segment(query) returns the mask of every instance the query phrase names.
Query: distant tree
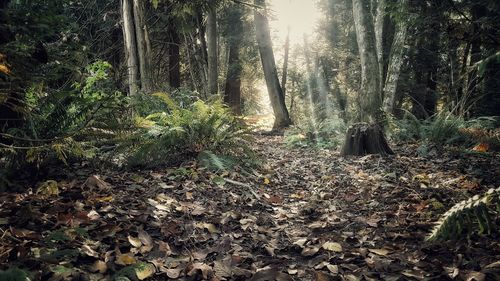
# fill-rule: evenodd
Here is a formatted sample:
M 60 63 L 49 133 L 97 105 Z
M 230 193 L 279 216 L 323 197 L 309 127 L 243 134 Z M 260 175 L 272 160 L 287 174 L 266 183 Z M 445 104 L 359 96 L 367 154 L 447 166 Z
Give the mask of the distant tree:
M 218 92 L 218 66 L 217 39 L 218 35 L 217 30 L 217 14 L 215 5 L 211 5 L 208 9 L 207 14 L 207 40 L 208 62 L 208 93 L 211 95 L 216 95 Z
M 121 11 L 123 22 L 123 29 L 125 49 L 125 55 L 127 59 L 127 69 L 128 75 L 127 82 L 129 90 L 129 94 L 132 96 L 137 94 L 140 88 L 139 81 L 139 73 L 138 62 L 139 60 L 137 50 L 137 44 L 134 23 L 131 0 L 121 0 Z
M 291 122 L 288 111 L 285 105 L 284 97 L 280 83 L 279 83 L 275 60 L 272 44 L 268 20 L 266 14 L 266 9 L 265 0 L 254 0 L 254 4 L 260 8 L 254 10 L 254 18 L 256 30 L 256 36 L 264 74 L 269 95 L 275 118 L 273 129 L 281 129 L 289 126 Z
M 229 105 L 232 110 L 235 114 L 241 114 L 241 89 L 242 61 L 240 55 L 244 33 L 242 16 L 244 16 L 243 7 L 237 4 L 232 4 L 230 8 L 226 11 L 227 15 L 227 21 L 226 34 L 229 51 L 227 72 L 224 95 L 224 102 Z

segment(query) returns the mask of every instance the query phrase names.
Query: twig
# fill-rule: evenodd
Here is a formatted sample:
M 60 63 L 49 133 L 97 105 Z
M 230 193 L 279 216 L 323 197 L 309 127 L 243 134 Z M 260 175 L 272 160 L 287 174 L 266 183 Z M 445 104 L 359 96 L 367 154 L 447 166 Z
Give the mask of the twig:
M 240 182 L 229 179 L 224 179 L 225 181 L 235 185 L 242 186 L 248 188 L 249 190 L 252 194 L 257 200 L 261 200 L 260 196 L 254 191 L 253 187 L 248 184 L 247 184 Z

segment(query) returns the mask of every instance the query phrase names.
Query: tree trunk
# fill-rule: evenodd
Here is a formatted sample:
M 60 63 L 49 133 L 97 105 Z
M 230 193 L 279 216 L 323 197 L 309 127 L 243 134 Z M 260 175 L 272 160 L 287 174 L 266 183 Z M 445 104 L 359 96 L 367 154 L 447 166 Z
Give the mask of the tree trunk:
M 169 86 L 174 89 L 178 89 L 181 85 L 180 62 L 180 38 L 178 32 L 175 27 L 173 22 L 171 21 L 167 29 L 169 39 L 168 50 L 168 72 Z
M 145 92 L 150 92 L 152 89 L 152 82 L 151 59 L 151 45 L 150 41 L 146 22 L 144 18 L 144 2 L 140 0 L 133 0 L 133 7 L 136 41 L 138 57 L 140 74 L 141 90 Z
M 355 23 L 356 35 L 360 57 L 361 67 L 361 87 L 359 95 L 360 107 L 358 114 L 358 120 L 372 122 L 381 120 L 380 108 L 382 104 L 380 84 L 380 72 L 377 58 L 376 43 L 374 31 L 373 18 L 370 12 L 370 4 L 369 0 L 353 0 L 353 15 Z
M 282 77 L 281 85 L 284 98 L 286 98 L 286 85 L 287 81 L 288 61 L 289 57 L 290 39 L 289 41 L 290 33 L 290 27 L 288 27 L 287 32 L 287 36 L 285 42 L 285 46 L 284 44 L 285 51 L 283 64 Z
M 370 125 L 366 123 L 358 123 L 351 126 L 347 131 L 345 140 L 344 145 L 341 151 L 341 155 L 344 156 L 350 155 L 359 156 L 370 154 L 378 154 L 385 155 L 394 154 L 388 145 L 386 141 L 381 127 L 375 124 Z
M 379 72 L 379 77 L 380 89 L 383 89 L 383 84 L 384 78 L 383 71 L 385 63 L 384 64 L 385 59 L 384 44 L 384 33 L 386 32 L 384 29 L 384 24 L 386 16 L 386 0 L 376 0 L 376 11 L 374 25 L 375 40 L 377 57 Z
M 384 94 L 384 103 L 383 107 L 385 112 L 390 114 L 394 114 L 394 110 L 396 94 L 402 64 L 404 60 L 404 56 L 407 51 L 405 47 L 406 36 L 410 19 L 399 20 L 396 27 L 396 32 L 393 41 L 389 61 L 385 83 L 383 90 Z M 402 0 L 400 4 L 400 12 L 404 15 L 406 15 L 408 10 L 408 0 Z
M 241 78 L 242 66 L 240 58 L 240 50 L 243 37 L 243 26 L 242 17 L 243 15 L 240 7 L 236 4 L 227 12 L 229 13 L 228 20 L 231 24 L 231 27 L 228 31 L 227 38 L 229 49 L 227 72 L 224 96 L 224 101 L 231 109 L 234 114 L 239 115 L 241 114 Z
M 361 123 L 355 124 L 348 129 L 341 154 L 348 155 L 383 154 L 381 155 L 394 154 L 389 147 L 379 124 L 382 120 L 383 115 L 380 109 L 382 105 L 382 85 L 381 81 L 383 69 L 378 59 L 376 33 L 374 26 L 373 18 L 370 9 L 370 0 L 352 0 L 353 4 L 353 16 L 355 24 L 357 42 L 360 56 L 361 68 L 361 72 L 360 107 L 358 117 L 359 121 L 368 121 L 373 124 Z
M 208 12 L 207 25 L 208 61 L 208 91 L 210 95 L 216 95 L 218 92 L 218 65 L 217 61 L 218 57 L 217 50 L 217 30 L 216 9 L 215 7 L 211 7 Z
M 239 56 L 239 45 L 232 43 L 229 47 L 229 55 L 228 68 L 225 88 L 224 97 L 224 101 L 231 109 L 234 114 L 239 115 L 241 114 L 241 72 L 242 68 Z
M 129 95 L 136 95 L 139 89 L 139 75 L 138 64 L 137 49 L 134 28 L 134 22 L 130 0 L 122 0 L 121 4 L 121 8 L 123 23 L 123 29 L 125 49 L 125 53 L 127 60 L 128 77 L 127 82 L 129 89 Z
M 283 93 L 278 78 L 270 33 L 269 24 L 265 12 L 265 0 L 254 0 L 255 5 L 263 8 L 254 10 L 254 17 L 257 41 L 267 88 L 274 114 L 275 118 L 273 129 L 278 130 L 289 126 L 291 123 L 287 109 L 285 105 Z

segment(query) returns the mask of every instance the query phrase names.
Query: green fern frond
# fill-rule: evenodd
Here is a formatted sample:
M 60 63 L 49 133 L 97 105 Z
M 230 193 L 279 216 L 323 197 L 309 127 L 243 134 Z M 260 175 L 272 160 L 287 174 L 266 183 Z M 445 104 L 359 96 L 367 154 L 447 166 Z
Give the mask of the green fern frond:
M 160 99 L 172 110 L 177 110 L 179 107 L 176 102 L 172 99 L 168 93 L 162 92 L 155 92 L 157 93 L 153 93 L 152 95 Z
M 438 222 L 431 234 L 427 238 L 426 240 L 431 241 L 457 239 L 462 236 L 465 230 L 467 235 L 471 235 L 478 227 L 480 234 L 491 234 L 495 229 L 493 215 L 500 215 L 500 187 L 497 188 L 488 190 L 482 197 L 478 195 L 458 203 L 446 212 Z

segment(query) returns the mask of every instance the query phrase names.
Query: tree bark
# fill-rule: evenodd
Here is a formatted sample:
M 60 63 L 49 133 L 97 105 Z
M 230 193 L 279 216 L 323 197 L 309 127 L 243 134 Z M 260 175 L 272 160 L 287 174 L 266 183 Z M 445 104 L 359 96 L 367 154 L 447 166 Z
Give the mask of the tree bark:
M 127 58 L 128 79 L 127 83 L 129 88 L 129 95 L 133 96 L 137 94 L 139 89 L 139 77 L 138 62 L 136 41 L 134 27 L 134 22 L 131 4 L 129 0 L 122 0 L 121 4 L 121 8 L 123 23 L 123 30 L 125 49 L 125 54 Z
M 180 62 L 180 38 L 178 32 L 175 27 L 173 22 L 171 21 L 167 29 L 169 39 L 168 48 L 168 72 L 169 86 L 174 89 L 178 89 L 181 85 Z
M 374 27 L 376 48 L 377 58 L 379 69 L 379 76 L 380 89 L 383 89 L 383 85 L 384 79 L 383 71 L 385 62 L 384 41 L 384 33 L 386 32 L 384 29 L 384 24 L 386 16 L 386 0 L 376 0 L 376 12 L 374 20 Z
M 239 115 L 241 114 L 241 79 L 242 67 L 240 57 L 240 50 L 243 37 L 243 26 L 242 17 L 243 15 L 240 7 L 235 4 L 228 12 L 229 16 L 228 20 L 231 24 L 231 28 L 228 30 L 227 39 L 229 47 L 228 63 L 226 81 L 224 95 L 224 101 L 231 109 L 234 114 Z
M 284 98 L 286 98 L 286 85 L 287 81 L 288 61 L 289 57 L 290 39 L 290 27 L 288 27 L 287 32 L 287 36 L 286 38 L 284 47 L 285 51 L 283 65 L 282 76 L 281 85 L 283 93 Z
M 376 124 L 370 125 L 366 123 L 358 123 L 351 126 L 348 130 L 346 134 L 346 138 L 341 153 L 342 156 L 352 155 L 357 156 L 361 156 L 369 154 L 374 154 L 389 155 L 394 153 L 390 148 L 387 143 L 383 134 L 381 127 Z
M 384 94 L 384 103 L 383 107 L 385 112 L 390 114 L 394 114 L 394 110 L 397 88 L 402 65 L 404 61 L 404 56 L 407 51 L 405 47 L 406 36 L 410 19 L 397 21 L 396 32 L 392 44 L 385 83 L 383 90 Z M 400 3 L 400 12 L 404 15 L 406 15 L 408 11 L 408 0 L 402 0 Z
M 217 42 L 217 30 L 216 9 L 215 7 L 211 7 L 208 12 L 207 22 L 207 26 L 208 60 L 208 93 L 211 95 L 216 95 L 218 92 L 218 65 Z
M 240 46 L 235 43 L 231 43 L 229 47 L 229 55 L 228 68 L 225 88 L 224 97 L 224 101 L 231 109 L 234 114 L 239 115 L 241 114 L 241 72 L 242 68 L 239 56 Z
M 140 0 L 133 0 L 133 16 L 134 20 L 137 50 L 139 65 L 140 74 L 141 90 L 145 92 L 150 92 L 152 89 L 152 82 L 151 59 L 151 44 L 149 38 L 149 36 L 144 14 L 144 2 Z
M 371 122 L 376 121 L 380 121 L 381 117 L 380 110 L 382 103 L 381 93 L 380 72 L 377 56 L 375 35 L 374 32 L 373 18 L 370 12 L 370 4 L 369 0 L 353 0 L 353 14 L 355 25 L 357 42 L 360 56 L 361 68 L 361 87 L 359 95 L 360 108 L 358 114 L 358 120 Z
M 263 8 L 254 10 L 254 17 L 257 41 L 267 88 L 274 114 L 275 118 L 273 129 L 278 130 L 289 126 L 291 122 L 287 108 L 286 109 L 283 93 L 278 78 L 270 33 L 269 24 L 265 12 L 265 0 L 254 0 L 254 4 Z

